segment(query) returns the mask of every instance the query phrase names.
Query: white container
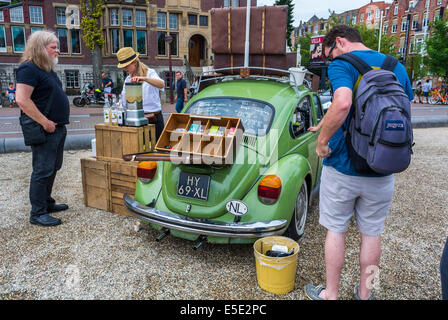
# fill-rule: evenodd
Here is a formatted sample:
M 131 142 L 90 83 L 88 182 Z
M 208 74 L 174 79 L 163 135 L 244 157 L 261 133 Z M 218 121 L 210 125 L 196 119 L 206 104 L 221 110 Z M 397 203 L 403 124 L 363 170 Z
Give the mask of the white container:
M 297 68 L 289 68 L 288 70 L 290 73 L 290 84 L 294 86 L 297 86 L 302 85 L 306 74 L 306 69 L 303 67 L 299 67 Z
M 96 157 L 96 138 L 91 140 L 92 152 L 93 156 Z

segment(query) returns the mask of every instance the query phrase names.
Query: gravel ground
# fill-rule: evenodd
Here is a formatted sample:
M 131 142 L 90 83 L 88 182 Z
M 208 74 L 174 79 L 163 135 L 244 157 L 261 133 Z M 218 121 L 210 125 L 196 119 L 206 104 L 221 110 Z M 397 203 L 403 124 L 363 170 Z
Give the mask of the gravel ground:
M 29 209 L 28 193 L 31 153 L 0 154 L 0 187 L 0 299 L 173 299 L 304 299 L 303 287 L 308 283 L 325 283 L 324 255 L 325 229 L 318 224 L 318 206 L 315 200 L 310 212 L 306 234 L 300 242 L 299 260 L 294 291 L 284 295 L 275 295 L 258 288 L 252 245 L 206 245 L 193 252 L 192 242 L 168 236 L 160 243 L 154 241 L 159 232 L 145 226 L 139 233 L 133 230 L 135 219 L 83 206 L 80 159 L 91 155 L 88 150 L 66 152 L 63 167 L 56 179 L 53 195 L 57 201 L 70 204 L 70 210 L 53 214 L 63 220 L 63 224 L 53 228 L 43 228 L 29 224 Z M 395 195 L 382 237 L 383 249 L 379 275 L 375 284 L 375 299 L 441 299 L 439 266 L 441 254 L 448 231 L 448 168 L 448 128 L 414 129 L 416 146 L 412 164 L 406 172 L 396 175 Z M 359 280 L 358 254 L 360 243 L 358 230 L 352 221 L 346 236 L 346 262 L 342 274 L 340 299 L 352 299 L 354 286 Z

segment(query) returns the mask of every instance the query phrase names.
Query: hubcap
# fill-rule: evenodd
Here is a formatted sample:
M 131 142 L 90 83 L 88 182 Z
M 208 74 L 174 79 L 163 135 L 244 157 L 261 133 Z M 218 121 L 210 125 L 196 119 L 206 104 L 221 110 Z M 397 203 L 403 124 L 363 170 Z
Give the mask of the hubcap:
M 303 183 L 299 194 L 296 203 L 295 210 L 294 214 L 295 214 L 296 231 L 298 235 L 302 235 L 304 232 L 305 224 L 307 216 L 307 211 L 308 197 L 306 183 Z

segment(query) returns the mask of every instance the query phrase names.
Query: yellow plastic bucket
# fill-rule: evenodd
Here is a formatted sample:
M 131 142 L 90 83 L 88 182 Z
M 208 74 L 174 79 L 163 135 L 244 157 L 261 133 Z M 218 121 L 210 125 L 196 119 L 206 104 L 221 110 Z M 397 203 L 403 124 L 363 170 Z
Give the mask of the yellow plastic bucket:
M 256 269 L 258 285 L 264 290 L 276 294 L 286 294 L 294 289 L 297 267 L 299 246 L 297 242 L 289 238 L 280 236 L 273 236 L 259 239 L 254 244 L 254 252 L 256 264 Z M 271 257 L 264 255 L 267 251 L 272 249 L 274 244 L 286 246 L 288 247 L 288 251 L 294 248 L 294 252 L 292 255 L 285 257 Z

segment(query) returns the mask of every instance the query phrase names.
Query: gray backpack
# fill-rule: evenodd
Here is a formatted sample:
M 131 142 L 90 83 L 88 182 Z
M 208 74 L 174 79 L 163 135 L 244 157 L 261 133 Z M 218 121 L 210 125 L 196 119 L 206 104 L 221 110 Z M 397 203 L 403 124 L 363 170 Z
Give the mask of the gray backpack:
M 406 170 L 410 163 L 412 153 L 413 138 L 410 101 L 401 84 L 397 79 L 393 71 L 398 61 L 395 57 L 387 56 L 380 70 L 375 70 L 357 56 L 349 53 L 336 57 L 350 63 L 359 71 L 362 76 L 354 96 L 348 128 L 346 132 L 346 141 L 350 158 L 356 172 L 363 174 L 370 174 L 374 173 L 385 174 L 397 173 Z

